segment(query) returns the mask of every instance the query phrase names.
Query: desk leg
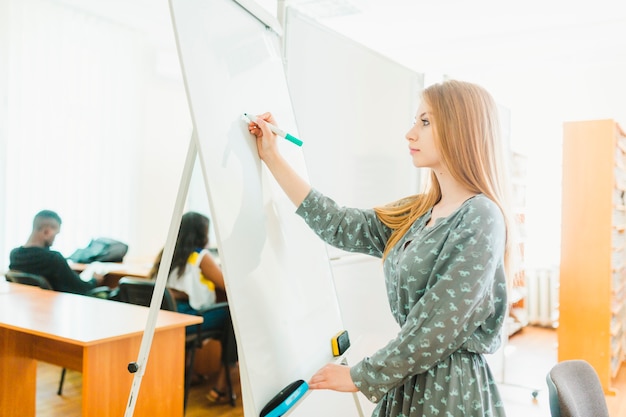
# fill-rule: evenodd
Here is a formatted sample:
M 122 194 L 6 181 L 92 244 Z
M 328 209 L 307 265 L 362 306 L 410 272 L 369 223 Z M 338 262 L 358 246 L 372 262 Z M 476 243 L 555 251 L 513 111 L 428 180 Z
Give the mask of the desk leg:
M 124 415 L 134 375 L 128 372 L 127 367 L 128 363 L 137 360 L 141 342 L 141 335 L 130 338 L 111 341 L 93 346 L 85 347 L 83 358 L 82 417 L 119 417 Z M 144 416 L 183 417 L 185 335 L 183 327 L 173 329 L 157 331 L 154 336 L 149 356 L 147 368 L 142 380 L 134 412 L 134 416 Z
M 0 415 L 4 417 L 34 417 L 36 406 L 36 384 L 37 362 L 32 357 L 32 352 L 30 348 L 32 342 L 29 336 L 4 328 L 0 328 Z

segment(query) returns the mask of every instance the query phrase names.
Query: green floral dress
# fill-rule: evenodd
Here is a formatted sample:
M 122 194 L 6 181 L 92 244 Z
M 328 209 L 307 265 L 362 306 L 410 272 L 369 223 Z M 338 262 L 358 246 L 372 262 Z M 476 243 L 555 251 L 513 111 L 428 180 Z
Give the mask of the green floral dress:
M 377 406 L 372 416 L 406 417 L 411 416 L 505 416 L 505 411 L 496 384 L 483 354 L 494 352 L 500 345 L 507 304 L 505 276 L 503 262 L 505 243 L 505 225 L 501 211 L 495 203 L 483 195 L 477 195 L 464 202 L 456 211 L 429 227 L 425 226 L 430 218 L 430 212 L 418 219 L 391 251 L 383 263 L 388 300 L 394 317 L 400 326 L 400 332 L 388 344 L 351 368 L 351 376 L 358 389 Z M 313 189 L 296 211 L 319 237 L 328 243 L 344 250 L 381 257 L 391 230 L 382 224 L 373 211 L 340 207 L 332 200 Z

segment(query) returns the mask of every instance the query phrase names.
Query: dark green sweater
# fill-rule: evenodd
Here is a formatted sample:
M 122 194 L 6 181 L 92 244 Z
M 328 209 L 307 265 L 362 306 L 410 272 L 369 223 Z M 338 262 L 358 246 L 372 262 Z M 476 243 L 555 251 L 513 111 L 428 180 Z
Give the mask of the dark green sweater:
M 64 292 L 83 294 L 96 287 L 97 284 L 95 279 L 86 282 L 82 280 L 78 274 L 71 269 L 66 260 L 59 252 L 40 247 L 19 247 L 12 250 L 10 254 L 10 262 L 9 269 L 23 272 L 36 274 L 44 276 L 50 283 L 54 290 Z

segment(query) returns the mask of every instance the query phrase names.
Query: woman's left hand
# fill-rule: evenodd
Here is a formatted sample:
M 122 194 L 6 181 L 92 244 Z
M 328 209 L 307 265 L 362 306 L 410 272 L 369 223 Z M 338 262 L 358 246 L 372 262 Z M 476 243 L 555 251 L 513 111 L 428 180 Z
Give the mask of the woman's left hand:
M 312 376 L 309 382 L 309 389 L 328 389 L 343 392 L 357 392 L 358 390 L 351 378 L 350 373 L 350 369 L 348 366 L 332 364 L 327 364 Z

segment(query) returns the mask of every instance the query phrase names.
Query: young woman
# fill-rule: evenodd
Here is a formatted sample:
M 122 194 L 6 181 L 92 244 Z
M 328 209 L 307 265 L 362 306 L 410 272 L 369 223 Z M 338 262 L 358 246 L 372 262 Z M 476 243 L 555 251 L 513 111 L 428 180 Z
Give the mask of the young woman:
M 186 314 L 201 315 L 203 318 L 202 329 L 209 329 L 222 328 L 227 320 L 227 316 L 224 310 L 206 310 L 217 301 L 217 292 L 225 293 L 224 279 L 220 268 L 208 251 L 209 218 L 196 212 L 187 212 L 182 217 L 168 277 L 167 286 L 172 292 L 176 301 L 178 312 Z M 221 367 L 216 386 L 211 390 L 207 397 L 212 402 L 228 401 L 225 367 Z M 151 277 L 156 278 L 162 255 L 162 250 L 156 260 L 151 272 Z M 196 326 L 187 326 L 187 333 L 196 332 Z
M 496 384 L 483 354 L 492 353 L 499 347 L 507 309 L 506 274 L 511 244 L 508 209 L 508 186 L 496 106 L 491 96 L 480 86 L 460 81 L 449 81 L 424 89 L 414 125 L 405 135 L 414 166 L 430 168 L 430 184 L 424 192 L 375 209 L 358 209 L 341 207 L 306 183 L 288 164 L 278 152 L 276 138 L 266 124 L 276 122 L 270 113 L 265 113 L 249 124 L 249 130 L 256 138 L 259 155 L 312 230 L 328 243 L 350 251 L 366 253 L 383 259 L 387 293 L 392 313 L 401 328 L 396 338 L 352 367 L 329 364 L 313 375 L 309 382 L 310 388 L 354 392 L 358 390 L 377 405 L 373 416 L 420 416 L 425 415 L 504 416 L 505 412 Z

